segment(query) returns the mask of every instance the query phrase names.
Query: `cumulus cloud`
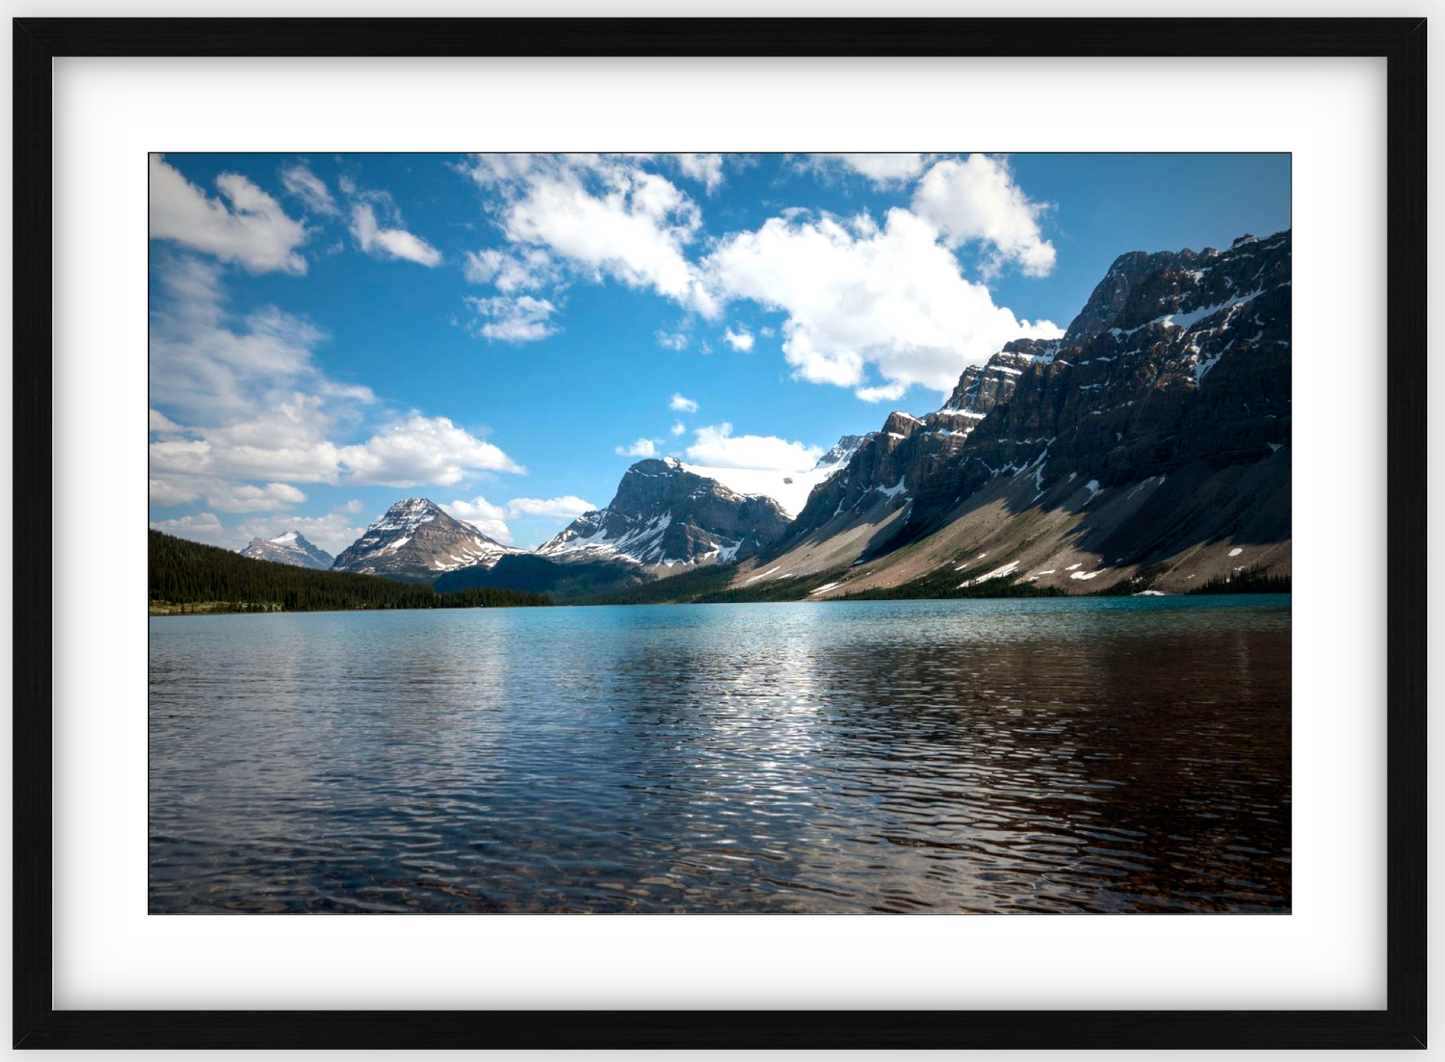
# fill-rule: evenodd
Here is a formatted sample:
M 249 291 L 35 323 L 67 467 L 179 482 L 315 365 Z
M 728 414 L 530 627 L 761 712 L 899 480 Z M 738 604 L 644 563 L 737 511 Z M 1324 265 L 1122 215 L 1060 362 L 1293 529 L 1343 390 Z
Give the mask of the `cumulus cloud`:
M 211 198 L 156 153 L 149 157 L 149 232 L 152 239 L 169 239 L 189 248 L 209 254 L 223 261 L 237 263 L 253 273 L 276 272 L 305 274 L 307 261 L 295 250 L 309 237 L 305 226 L 287 216 L 277 201 L 244 176 L 223 172 L 215 182 L 226 202 Z
M 732 424 L 726 422 L 716 425 L 701 427 L 695 433 L 695 443 L 686 449 L 688 461 L 699 465 L 719 467 L 793 471 L 812 468 L 823 454 L 823 448 L 785 440 L 779 437 L 750 435 L 734 436 Z
M 752 350 L 755 344 L 755 337 L 745 329 L 741 328 L 736 332 L 729 328 L 725 330 L 724 339 L 735 350 L 742 352 L 747 352 Z
M 306 501 L 306 495 L 296 487 L 283 483 L 270 483 L 262 485 L 220 483 L 210 489 L 206 495 L 206 503 L 213 508 L 226 512 L 276 511 Z
M 517 498 L 507 503 L 506 509 L 508 516 L 515 517 L 524 515 L 565 518 L 571 519 L 599 508 L 594 504 L 575 496 L 568 495 L 547 499 Z
M 466 171 L 491 200 L 489 205 L 509 242 L 527 247 L 544 249 L 590 279 L 610 278 L 631 287 L 652 290 L 710 317 L 718 308 L 685 250 L 700 234 L 701 214 L 696 204 L 665 177 L 647 170 L 635 159 L 590 155 L 481 155 L 475 158 Z
M 561 269 L 547 252 L 539 248 L 526 248 L 510 251 L 491 248 L 464 254 L 463 272 L 467 280 L 479 284 L 492 284 L 502 295 L 536 290 L 557 283 L 561 278 Z
M 916 383 L 947 393 L 965 366 L 980 363 L 1012 338 L 1055 338 L 1061 331 L 1049 321 L 1030 322 L 995 304 L 986 285 L 967 278 L 955 251 L 974 244 L 983 281 L 1011 263 L 1030 276 L 1049 272 L 1056 254 L 1039 227 L 1046 205 L 1028 199 L 1003 159 L 979 155 L 959 159 L 895 153 L 815 155 L 798 164 L 819 173 L 853 172 L 882 187 L 917 181 L 909 207 L 893 207 L 880 220 L 865 212 L 847 219 L 788 206 L 757 229 L 706 239 L 699 206 L 663 176 L 648 169 L 668 162 L 664 157 L 577 155 L 481 155 L 461 167 L 473 179 L 510 247 L 468 267 L 474 279 L 519 291 L 530 285 L 612 280 L 660 294 L 713 321 L 731 301 L 749 300 L 785 314 L 783 351 L 796 379 L 851 388 L 868 401 L 896 400 Z M 551 312 L 490 322 L 491 330 L 521 340 L 549 333 Z M 655 337 L 666 348 L 712 350 L 707 340 L 692 344 L 682 332 L 662 330 Z M 736 351 L 754 349 L 757 336 L 749 329 L 728 327 L 723 338 Z M 677 172 L 707 175 L 711 162 L 673 158 Z M 500 317 L 512 304 L 483 303 Z M 526 263 L 547 263 L 540 273 Z
M 723 157 L 718 153 L 677 153 L 672 156 L 681 172 L 686 176 L 703 183 L 708 194 L 712 192 L 723 182 Z
M 489 537 L 504 543 L 510 543 L 512 539 L 511 531 L 505 521 L 506 513 L 505 508 L 489 503 L 482 495 L 469 500 L 455 500 L 444 508 L 450 516 L 470 524 Z
M 902 153 L 815 153 L 809 158 L 812 169 L 825 173 L 837 168 L 861 175 L 876 185 L 885 186 L 905 183 L 921 174 L 927 163 L 927 155 Z
M 398 487 L 409 487 L 429 484 L 447 486 L 456 484 L 478 470 L 522 473 L 526 470 L 493 444 L 476 437 L 444 417 L 429 417 L 414 413 L 370 438 L 364 443 L 340 448 L 337 454 L 350 482 Z
M 337 215 L 340 211 L 325 182 L 304 165 L 298 164 L 281 171 L 282 183 L 288 193 L 300 200 L 305 206 L 316 213 L 331 216 Z
M 455 500 L 445 507 L 450 515 L 471 524 L 490 537 L 509 544 L 513 539 L 507 520 L 525 516 L 569 520 L 598 508 L 594 504 L 575 496 L 568 495 L 549 499 L 516 498 L 503 505 L 491 503 L 485 497 L 477 496 L 469 500 Z
M 196 485 L 182 481 L 176 481 L 165 478 L 150 478 L 148 482 L 148 496 L 151 504 L 163 507 L 191 502 L 199 498 L 201 491 Z
M 656 443 L 651 439 L 643 437 L 625 446 L 616 446 L 615 451 L 618 455 L 643 458 L 651 458 L 656 456 L 657 452 Z
M 275 511 L 305 499 L 296 483 L 371 483 L 395 486 L 450 485 L 482 472 L 524 472 L 502 449 L 442 418 L 416 412 L 376 424 L 375 397 L 368 389 L 332 380 L 313 363 L 312 347 L 324 338 L 313 326 L 273 309 L 257 311 L 238 324 L 225 312 L 216 270 L 196 261 L 184 261 L 159 270 L 151 339 L 152 399 L 169 407 L 191 411 L 185 426 L 155 411 L 150 414 L 150 499 L 161 507 L 205 499 L 212 511 Z
M 1048 205 L 1031 201 L 1018 186 L 1005 160 L 977 154 L 961 160 L 949 159 L 935 163 L 919 183 L 913 198 L 913 211 L 933 224 L 953 248 L 975 240 L 992 248 L 985 265 L 985 274 L 996 271 L 1008 262 L 1016 263 L 1026 276 L 1044 276 L 1052 271 L 1056 258 L 1054 246 L 1042 237 L 1039 220 Z
M 675 422 L 670 430 L 673 436 L 680 436 L 685 434 L 687 429 L 684 423 L 680 420 Z
M 376 255 L 414 262 L 427 267 L 434 267 L 442 261 L 442 254 L 423 239 L 400 227 L 384 227 L 378 222 L 375 209 L 370 202 L 359 202 L 352 206 L 350 230 L 362 250 Z
M 476 334 L 482 338 L 514 343 L 521 343 L 542 340 L 555 334 L 560 328 L 550 320 L 557 308 L 551 301 L 528 295 L 483 298 L 468 296 L 463 299 L 476 313 L 479 319 L 475 327 Z
M 697 413 L 699 406 L 695 400 L 686 397 L 679 393 L 674 393 L 669 403 L 669 409 L 676 412 L 693 413 Z
M 797 379 L 858 389 L 877 398 L 900 394 L 914 383 L 948 393 L 965 365 L 982 362 L 1010 339 L 1033 335 L 1049 339 L 1062 333 L 1050 322 L 1031 323 L 994 304 L 988 288 L 965 279 L 956 256 L 940 240 L 934 224 L 903 208 L 889 210 L 881 227 L 866 213 L 846 220 L 799 210 L 767 221 L 759 230 L 736 233 L 722 240 L 705 262 L 718 290 L 785 312 L 783 352 Z M 881 385 L 869 382 L 870 369 L 883 378 Z
M 893 383 L 879 386 L 858 388 L 855 393 L 858 398 L 864 401 L 872 403 L 887 401 L 895 401 L 903 396 L 907 388 L 903 383 Z
M 181 431 L 181 427 L 173 422 L 163 414 L 152 408 L 148 412 L 148 431 L 159 433 L 175 433 Z

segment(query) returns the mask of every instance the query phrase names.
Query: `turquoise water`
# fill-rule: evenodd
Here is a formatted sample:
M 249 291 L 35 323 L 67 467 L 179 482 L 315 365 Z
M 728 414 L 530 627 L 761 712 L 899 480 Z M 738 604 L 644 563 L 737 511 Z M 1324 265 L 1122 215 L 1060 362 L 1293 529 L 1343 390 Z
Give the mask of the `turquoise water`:
M 272 911 L 736 911 L 751 912 L 1288 911 L 1290 899 L 1290 598 L 1285 596 L 795 603 L 160 617 L 150 620 L 150 911 Z

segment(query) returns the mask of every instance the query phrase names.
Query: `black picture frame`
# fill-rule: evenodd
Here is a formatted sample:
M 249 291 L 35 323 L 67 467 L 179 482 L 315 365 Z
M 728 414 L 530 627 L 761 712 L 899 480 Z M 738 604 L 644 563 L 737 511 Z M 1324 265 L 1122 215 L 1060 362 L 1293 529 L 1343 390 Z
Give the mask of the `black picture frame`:
M 607 1011 L 533 1011 L 59 1011 L 52 1006 L 52 546 L 47 535 L 15 535 L 13 621 L 13 1045 L 28 1048 L 1080 1048 L 1421 1048 L 1426 1043 L 1426 23 L 1425 19 L 777 19 L 18 19 L 13 21 L 14 215 L 13 512 L 52 510 L 52 98 L 51 59 L 66 56 L 945 56 L 1370 56 L 1387 58 L 1388 677 L 1387 686 L 1387 1005 L 1374 1011 L 707 1011 Z

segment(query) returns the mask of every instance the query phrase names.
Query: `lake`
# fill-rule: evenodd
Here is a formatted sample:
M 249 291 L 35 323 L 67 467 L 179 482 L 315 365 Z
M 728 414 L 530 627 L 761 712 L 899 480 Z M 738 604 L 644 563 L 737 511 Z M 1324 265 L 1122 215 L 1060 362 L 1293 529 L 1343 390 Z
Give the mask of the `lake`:
M 1290 596 L 1223 596 L 636 606 L 161 617 L 149 620 L 150 912 L 1289 912 L 1291 878 Z

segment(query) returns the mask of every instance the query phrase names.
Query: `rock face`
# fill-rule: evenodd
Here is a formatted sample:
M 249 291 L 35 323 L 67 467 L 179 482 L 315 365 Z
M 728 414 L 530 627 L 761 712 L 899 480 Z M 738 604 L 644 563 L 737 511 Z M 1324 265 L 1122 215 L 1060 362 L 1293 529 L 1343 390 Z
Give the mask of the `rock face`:
M 331 569 L 334 561 L 333 557 L 310 542 L 296 529 L 272 539 L 253 538 L 249 544 L 239 551 L 242 556 L 257 559 L 321 570 Z
M 789 524 L 784 510 L 770 497 L 737 493 L 716 480 L 697 475 L 672 458 L 641 460 L 627 470 L 609 507 L 584 514 L 535 552 L 551 559 L 620 560 L 658 569 L 660 575 L 678 567 L 746 559 L 781 536 Z
M 1179 481 L 1198 482 L 1225 469 L 1267 461 L 1291 440 L 1291 238 L 1288 230 L 1266 238 L 1240 237 L 1227 251 L 1132 253 L 1118 258 L 1060 341 L 1012 341 L 982 366 L 967 368 L 942 409 L 921 418 L 895 411 L 880 431 L 862 441 L 844 469 L 816 488 L 786 535 L 766 556 L 779 556 L 803 541 L 820 543 L 860 525 L 878 529 L 858 555 L 875 558 L 935 532 L 1002 483 L 1017 486 L 1007 505 L 1014 513 L 1088 487 L 1071 505 L 1087 505 L 1096 494 L 1193 470 Z M 1250 481 L 1256 494 L 1241 502 L 1251 513 L 1276 512 L 1269 535 L 1288 541 L 1288 460 Z M 1156 542 L 1156 554 L 1186 522 L 1162 509 L 1131 518 L 1135 543 Z M 1189 535 L 1229 534 L 1232 507 L 1216 512 L 1216 529 L 1204 518 L 1189 524 Z
M 487 537 L 470 524 L 453 519 L 431 500 L 416 498 L 398 501 L 354 543 L 335 559 L 334 569 L 376 575 L 404 581 L 431 583 L 442 573 L 473 566 L 492 567 L 502 556 L 519 551 Z

